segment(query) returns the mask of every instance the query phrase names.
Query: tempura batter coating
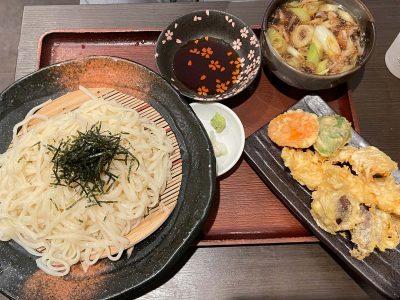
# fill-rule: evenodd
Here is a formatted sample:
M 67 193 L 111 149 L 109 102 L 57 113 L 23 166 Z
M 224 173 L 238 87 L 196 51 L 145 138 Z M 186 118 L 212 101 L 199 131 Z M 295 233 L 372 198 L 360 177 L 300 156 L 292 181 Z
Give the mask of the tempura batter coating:
M 350 140 L 352 131 L 350 122 L 347 121 L 344 117 L 336 115 L 327 115 L 318 118 L 320 130 L 316 141 L 313 146 L 316 151 L 321 155 L 327 157 L 333 154 L 346 144 Z
M 396 248 L 400 241 L 399 229 L 400 227 L 400 221 L 399 217 L 390 214 L 374 208 L 367 209 L 366 207 L 362 207 L 361 212 L 362 222 L 356 225 L 354 229 L 351 230 L 352 242 L 358 246 L 350 251 L 351 255 L 361 260 L 368 256 L 377 248 L 381 251 L 385 251 L 387 249 L 392 249 Z
M 392 176 L 382 178 L 378 178 L 371 180 L 364 180 L 364 192 L 363 203 L 369 206 L 375 206 L 383 211 L 389 213 L 393 213 L 400 216 L 400 185 L 397 184 Z
M 319 189 L 313 192 L 312 196 L 313 200 L 311 204 L 311 213 L 314 219 L 321 228 L 328 232 L 334 234 L 339 231 L 349 230 L 354 228 L 358 223 L 362 222 L 359 203 L 338 189 L 334 191 L 325 189 Z
M 269 124 L 267 133 L 271 140 L 278 145 L 284 147 L 303 148 L 307 148 L 314 144 L 317 138 L 319 130 L 319 125 L 317 115 L 303 111 L 299 109 L 293 111 L 289 111 L 279 115 L 270 122 Z
M 363 192 L 363 187 L 358 177 L 353 175 L 347 167 L 342 167 L 328 164 L 324 164 L 324 172 L 317 190 L 313 192 L 312 197 L 313 201 L 311 205 L 311 213 L 319 226 L 330 233 L 334 233 L 338 231 L 349 230 L 362 221 L 360 213 L 360 204 Z
M 400 216 L 400 186 L 396 183 L 394 177 L 389 175 L 397 169 L 397 163 L 391 160 L 390 157 L 378 149 L 372 146 L 358 149 L 350 146 L 346 146 L 333 157 L 329 159 L 334 162 L 350 163 L 351 167 L 359 176 L 361 180 L 360 184 L 364 187 L 363 192 L 363 196 L 359 202 L 371 207 L 375 206 L 383 211 L 390 213 L 393 213 Z M 382 177 L 383 178 L 373 178 L 377 176 Z
M 284 162 L 285 166 L 289 168 L 294 179 L 311 190 L 315 190 L 321 182 L 323 175 L 324 171 L 323 166 L 323 158 L 319 155 L 309 150 L 306 151 L 284 147 L 282 151 L 281 156 Z
M 341 162 L 341 163 L 348 162 L 352 155 L 358 148 L 356 148 L 352 146 L 347 145 L 347 146 L 342 147 L 339 151 L 334 154 L 336 155 L 331 156 L 329 159 L 330 161 L 334 163 Z
M 348 166 L 334 165 L 332 159 L 329 160 L 310 150 L 304 151 L 299 149 L 283 148 L 282 157 L 286 166 L 290 169 L 293 177 L 300 183 L 307 186 L 311 190 L 315 190 L 312 195 L 311 214 L 318 225 L 324 230 L 333 234 L 344 231 L 349 230 L 355 247 L 350 253 L 359 260 L 366 257 L 377 248 L 382 251 L 395 248 L 400 243 L 400 187 L 395 181 L 393 177 L 367 179 L 364 174 L 354 175 Z M 347 148 L 335 155 L 335 159 L 345 162 L 359 149 L 351 147 L 344 147 Z
M 389 156 L 375 147 L 371 146 L 360 148 L 359 149 L 349 146 L 347 146 L 340 150 L 336 156 L 331 158 L 332 161 L 337 162 L 347 162 L 351 164 L 353 170 L 359 175 L 363 175 L 367 178 L 371 180 L 376 176 L 381 177 L 385 177 L 390 176 L 392 172 L 398 169 L 397 163 L 392 160 Z

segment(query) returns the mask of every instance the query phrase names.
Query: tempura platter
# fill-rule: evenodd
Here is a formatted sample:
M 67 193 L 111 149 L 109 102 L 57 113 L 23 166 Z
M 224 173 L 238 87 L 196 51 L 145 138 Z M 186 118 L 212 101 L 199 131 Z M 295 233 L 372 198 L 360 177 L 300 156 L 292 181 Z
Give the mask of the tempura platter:
M 320 240 L 324 244 L 359 275 L 363 277 L 388 297 L 397 298 L 400 294 L 400 275 L 399 271 L 400 253 L 399 249 L 389 250 L 385 252 L 374 251 L 371 255 L 363 260 L 358 260 L 350 255 L 349 252 L 353 247 L 351 242 L 346 238 L 340 234 L 334 235 L 326 232 L 317 225 L 310 212 L 311 196 L 311 192 L 306 188 L 301 185 L 290 175 L 290 171 L 286 168 L 281 158 L 281 149 L 270 140 L 266 134 L 268 123 L 246 139 L 244 152 L 246 159 L 253 168 L 268 186 L 303 224 L 305 224 Z M 301 110 L 314 113 L 319 116 L 337 114 L 323 99 L 317 96 L 307 96 L 287 110 L 303 109 Z M 357 132 L 353 130 L 350 145 L 357 147 L 364 147 L 370 145 Z M 398 182 L 400 182 L 398 170 L 394 175 Z

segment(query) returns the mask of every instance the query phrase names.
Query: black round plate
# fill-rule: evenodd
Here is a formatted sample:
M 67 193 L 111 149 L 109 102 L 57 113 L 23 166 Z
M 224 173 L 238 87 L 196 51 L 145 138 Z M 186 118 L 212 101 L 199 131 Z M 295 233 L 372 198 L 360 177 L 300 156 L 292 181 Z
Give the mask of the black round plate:
M 135 246 L 133 254 L 129 259 L 124 255 L 117 263 L 103 258 L 85 274 L 77 264 L 66 277 L 52 277 L 39 270 L 36 265 L 34 256 L 29 254 L 14 242 L 0 242 L 0 292 L 12 298 L 53 298 L 95 299 L 116 297 L 128 292 L 134 294 L 138 289 L 157 277 L 171 265 L 176 262 L 199 232 L 200 228 L 208 213 L 215 189 L 215 158 L 207 135 L 199 121 L 191 109 L 168 83 L 158 75 L 142 65 L 127 60 L 111 57 L 95 56 L 83 59 L 68 61 L 39 70 L 17 81 L 0 94 L 0 151 L 4 152 L 10 144 L 13 126 L 22 119 L 31 108 L 49 99 L 54 99 L 70 91 L 77 90 L 79 85 L 87 87 L 109 87 L 134 96 L 152 105 L 166 120 L 174 132 L 180 147 L 183 164 L 183 178 L 177 205 L 167 220 L 159 229 L 146 239 Z

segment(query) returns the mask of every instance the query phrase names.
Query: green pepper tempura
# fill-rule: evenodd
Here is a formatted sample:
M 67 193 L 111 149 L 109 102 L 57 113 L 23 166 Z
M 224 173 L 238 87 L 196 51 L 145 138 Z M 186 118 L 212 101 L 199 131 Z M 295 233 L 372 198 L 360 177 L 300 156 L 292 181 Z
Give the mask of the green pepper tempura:
M 320 128 L 318 136 L 316 141 L 314 147 L 317 152 L 323 156 L 327 157 L 332 155 L 339 149 L 345 145 L 351 138 L 351 124 L 343 117 L 336 115 L 329 115 L 327 116 L 323 116 L 318 118 Z

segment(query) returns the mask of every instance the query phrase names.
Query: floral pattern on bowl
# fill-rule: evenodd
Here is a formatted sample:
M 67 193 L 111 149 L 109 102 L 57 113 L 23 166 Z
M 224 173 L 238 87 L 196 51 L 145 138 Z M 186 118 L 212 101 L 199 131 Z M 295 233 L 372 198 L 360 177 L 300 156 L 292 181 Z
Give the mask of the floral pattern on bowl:
M 260 44 L 257 37 L 251 28 L 238 18 L 230 14 L 221 11 L 211 10 L 202 10 L 193 12 L 183 16 L 172 22 L 160 35 L 157 42 L 155 57 L 157 66 L 160 73 L 167 81 L 183 95 L 198 101 L 220 101 L 231 97 L 239 93 L 249 86 L 256 77 L 261 67 L 261 55 Z M 193 40 L 202 38 L 206 36 L 213 37 L 225 41 L 238 53 L 241 70 L 240 74 L 233 74 L 232 79 L 233 85 L 225 91 L 217 94 L 210 95 L 202 89 L 198 92 L 190 89 L 183 84 L 176 78 L 173 68 L 173 62 L 175 54 L 182 46 Z

